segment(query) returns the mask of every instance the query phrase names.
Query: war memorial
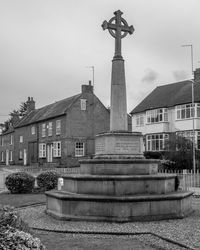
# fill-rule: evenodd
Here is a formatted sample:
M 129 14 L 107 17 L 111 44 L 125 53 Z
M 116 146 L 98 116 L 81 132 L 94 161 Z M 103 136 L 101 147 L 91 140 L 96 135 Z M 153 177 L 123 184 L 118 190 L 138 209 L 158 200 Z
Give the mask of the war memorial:
M 127 119 L 127 105 L 124 61 L 121 52 L 121 40 L 128 34 L 133 34 L 134 30 L 133 26 L 129 26 L 124 18 L 122 18 L 122 13 L 119 9 L 108 22 L 104 21 L 102 25 L 103 30 L 108 30 L 110 34 L 115 40 L 115 53 L 112 62 L 111 93 L 110 131 L 106 133 L 96 135 L 95 142 L 95 155 L 93 159 L 80 160 L 80 174 L 62 176 L 63 183 L 60 189 L 46 192 L 47 203 L 46 212 L 50 215 L 59 219 L 65 220 L 108 221 L 113 222 L 140 221 L 182 218 L 192 212 L 191 203 L 192 192 L 176 191 L 176 174 L 159 174 L 158 169 L 159 161 L 145 159 L 143 155 L 143 141 L 142 134 L 137 132 L 128 132 Z

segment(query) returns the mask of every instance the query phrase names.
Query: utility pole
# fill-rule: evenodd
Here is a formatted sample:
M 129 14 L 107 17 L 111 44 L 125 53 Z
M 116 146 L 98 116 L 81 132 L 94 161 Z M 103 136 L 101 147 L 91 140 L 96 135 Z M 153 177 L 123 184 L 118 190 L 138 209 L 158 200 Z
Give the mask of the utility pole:
M 192 122 L 193 138 L 192 136 L 193 141 L 192 139 L 193 145 L 193 164 L 194 180 L 194 185 L 195 183 L 196 164 L 195 149 L 195 131 L 194 127 L 195 123 L 194 125 L 195 119 L 194 121 L 195 117 L 195 113 L 194 98 L 194 74 L 193 63 L 194 65 L 193 60 L 193 45 L 191 44 L 187 44 L 189 45 L 182 45 L 182 47 L 188 47 L 190 48 L 191 60 L 191 66 L 192 76 L 192 80 L 190 80 L 192 84 L 192 103 L 193 111 Z

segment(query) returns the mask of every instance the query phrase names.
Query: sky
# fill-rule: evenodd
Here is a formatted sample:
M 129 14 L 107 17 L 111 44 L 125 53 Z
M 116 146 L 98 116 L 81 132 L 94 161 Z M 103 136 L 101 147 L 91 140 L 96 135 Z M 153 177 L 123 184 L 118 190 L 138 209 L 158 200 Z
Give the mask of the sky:
M 94 66 L 94 92 L 106 107 L 110 106 L 111 69 L 114 52 L 114 39 L 107 30 L 103 31 L 101 25 L 104 20 L 108 21 L 114 16 L 113 12 L 119 9 L 124 13 L 122 17 L 127 21 L 129 25 L 133 25 L 135 30 L 133 35 L 127 35 L 122 41 L 122 53 L 125 63 L 128 111 L 129 112 L 157 86 L 192 78 L 190 47 L 181 47 L 189 44 L 193 44 L 193 55 L 194 69 L 200 67 L 200 17 L 199 13 L 200 5 L 200 0 L 0 0 L 0 123 L 8 119 L 8 114 L 15 109 L 19 108 L 21 102 L 25 102 L 29 96 L 34 98 L 37 109 L 81 92 L 81 84 L 87 84 L 92 78 L 92 69 L 87 66 Z

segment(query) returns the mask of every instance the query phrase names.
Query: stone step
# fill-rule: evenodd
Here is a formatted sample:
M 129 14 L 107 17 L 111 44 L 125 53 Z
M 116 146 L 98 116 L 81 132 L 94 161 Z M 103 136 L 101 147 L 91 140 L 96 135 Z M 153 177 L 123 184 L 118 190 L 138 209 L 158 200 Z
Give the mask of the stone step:
M 80 160 L 79 162 L 81 166 L 80 167 L 80 172 L 81 174 L 102 175 L 132 175 L 145 174 L 143 175 L 150 174 L 156 174 L 158 171 L 159 160 L 135 159 L 90 159 L 86 160 Z
M 62 191 L 65 191 L 78 194 L 85 194 L 104 195 L 113 196 L 111 195 L 121 196 L 125 195 L 125 196 L 129 195 L 146 194 L 164 194 L 176 191 L 175 190 L 175 182 L 176 174 L 158 174 L 156 175 L 112 175 L 114 176 L 108 175 L 100 175 L 102 176 L 96 175 L 68 175 L 62 176 L 63 180 L 63 185 L 61 188 Z
M 142 221 L 166 219 L 178 218 L 182 218 L 192 212 L 191 205 L 190 207 L 191 202 L 192 192 L 175 192 L 170 194 L 160 195 L 139 195 L 123 197 L 111 196 L 102 196 L 79 194 L 74 194 L 62 191 L 46 191 L 47 201 L 47 207 L 46 212 L 51 215 L 57 218 L 67 220 L 82 220 L 105 221 L 114 221 L 118 222 L 135 221 Z

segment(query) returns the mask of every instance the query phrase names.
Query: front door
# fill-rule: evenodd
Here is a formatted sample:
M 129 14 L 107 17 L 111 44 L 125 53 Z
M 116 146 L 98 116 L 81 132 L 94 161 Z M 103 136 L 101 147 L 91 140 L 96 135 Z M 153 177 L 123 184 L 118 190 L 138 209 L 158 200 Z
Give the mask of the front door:
M 36 141 L 34 142 L 29 142 L 28 149 L 28 157 L 29 163 L 37 163 L 38 161 L 38 145 Z
M 9 150 L 6 150 L 6 165 L 9 165 Z
M 53 145 L 52 144 L 48 144 L 47 147 L 47 162 L 52 162 L 53 158 Z

